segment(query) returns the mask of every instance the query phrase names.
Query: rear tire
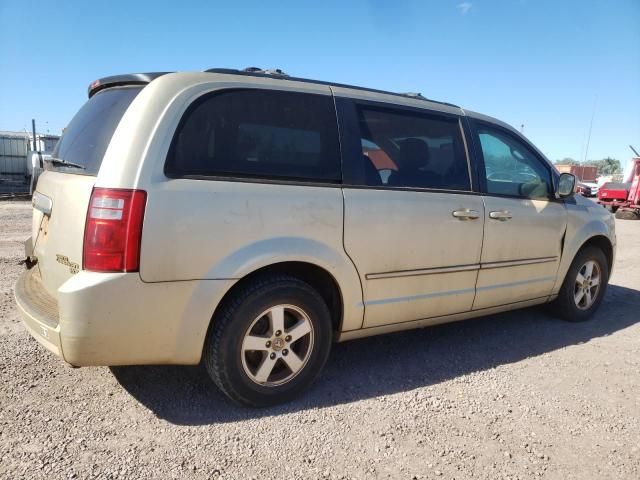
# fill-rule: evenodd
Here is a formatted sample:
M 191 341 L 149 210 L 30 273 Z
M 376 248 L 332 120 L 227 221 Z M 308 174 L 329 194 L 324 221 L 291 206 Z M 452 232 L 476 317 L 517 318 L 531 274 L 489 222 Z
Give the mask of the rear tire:
M 618 209 L 618 206 L 608 205 L 604 205 L 605 209 L 606 209 L 613 214 L 615 214 Z
M 204 364 L 214 383 L 231 399 L 242 404 L 257 407 L 263 407 L 289 401 L 309 386 L 319 375 L 329 355 L 332 339 L 332 324 L 329 309 L 320 295 L 308 284 L 294 277 L 286 275 L 269 275 L 256 278 L 243 286 L 221 305 L 213 320 L 206 338 L 203 354 Z
M 628 208 L 618 210 L 615 214 L 615 218 L 619 219 L 628 220 L 640 220 L 640 215 L 637 210 L 630 209 Z
M 602 250 L 596 247 L 590 246 L 580 250 L 574 259 L 567 273 L 557 298 L 552 305 L 552 312 L 566 321 L 575 322 L 587 321 L 599 307 L 606 292 L 609 276 L 608 262 Z

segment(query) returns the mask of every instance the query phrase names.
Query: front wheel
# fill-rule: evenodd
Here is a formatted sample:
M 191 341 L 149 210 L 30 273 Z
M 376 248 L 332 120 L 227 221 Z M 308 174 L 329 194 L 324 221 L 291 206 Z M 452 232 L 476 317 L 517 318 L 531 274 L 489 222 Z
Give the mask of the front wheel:
M 567 321 L 576 322 L 588 320 L 598 308 L 604 296 L 608 284 L 609 272 L 608 263 L 602 250 L 596 247 L 588 247 L 579 251 L 571 264 L 557 298 L 553 305 L 556 314 Z
M 327 359 L 332 341 L 332 324 L 328 307 L 320 295 L 308 284 L 296 278 L 284 275 L 257 278 L 242 287 L 221 306 L 214 319 L 206 340 L 203 355 L 206 368 L 214 382 L 228 397 L 242 404 L 258 407 L 271 405 L 288 401 L 311 384 L 319 374 Z

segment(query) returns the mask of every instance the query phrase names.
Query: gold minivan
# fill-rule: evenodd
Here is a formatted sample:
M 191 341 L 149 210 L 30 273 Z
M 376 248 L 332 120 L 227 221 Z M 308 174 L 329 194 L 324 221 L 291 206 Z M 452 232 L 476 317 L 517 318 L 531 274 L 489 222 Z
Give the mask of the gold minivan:
M 39 179 L 33 198 L 33 232 L 26 244 L 27 270 L 16 283 L 15 297 L 25 325 L 33 337 L 71 365 L 204 364 L 213 380 L 231 399 L 258 407 L 288 400 L 315 380 L 327 359 L 332 342 L 443 323 L 551 302 L 560 317 L 575 322 L 591 317 L 604 296 L 615 253 L 614 221 L 607 211 L 573 193 L 575 177 L 558 173 L 540 151 L 514 129 L 495 119 L 414 94 L 400 94 L 290 77 L 279 71 L 217 69 L 196 73 L 157 73 L 114 76 L 95 81 L 89 88 L 88 100 L 71 121 Z

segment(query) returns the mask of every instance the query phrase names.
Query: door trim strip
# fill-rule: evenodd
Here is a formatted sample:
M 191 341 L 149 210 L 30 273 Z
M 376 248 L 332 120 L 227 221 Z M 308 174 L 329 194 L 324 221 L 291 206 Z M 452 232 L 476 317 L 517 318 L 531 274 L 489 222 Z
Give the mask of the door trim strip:
M 481 264 L 481 269 L 492 269 L 499 268 L 516 266 L 554 262 L 558 260 L 559 256 L 554 256 L 550 257 L 543 257 L 527 259 L 512 260 L 506 261 L 490 262 Z
M 469 294 L 474 292 L 476 288 L 466 288 L 468 289 L 453 290 L 436 292 L 432 293 L 415 295 L 403 297 L 397 297 L 373 300 L 369 300 L 364 302 L 365 307 L 369 306 L 390 304 L 393 303 L 401 303 L 427 299 L 444 296 L 459 295 Z
M 446 267 L 441 267 L 422 269 L 396 271 L 365 274 L 365 279 L 369 280 L 401 277 L 420 276 L 438 274 L 480 270 L 480 264 L 472 264 L 470 265 L 466 265 Z
M 442 267 L 419 269 L 374 273 L 369 273 L 364 276 L 368 280 L 372 280 L 393 278 L 430 275 L 453 273 L 490 269 L 503 268 L 535 264 L 556 262 L 559 257 L 556 256 L 552 257 L 543 257 L 527 259 L 493 262 L 446 267 Z

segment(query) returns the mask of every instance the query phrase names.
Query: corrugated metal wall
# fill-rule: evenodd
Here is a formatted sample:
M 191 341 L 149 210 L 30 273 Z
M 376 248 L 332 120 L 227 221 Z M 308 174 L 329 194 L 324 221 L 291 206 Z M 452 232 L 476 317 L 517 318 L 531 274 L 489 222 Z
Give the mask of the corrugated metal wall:
M 26 157 L 29 146 L 29 139 L 26 135 L 25 137 L 0 135 L 0 175 L 9 175 L 14 176 L 27 175 L 28 171 L 26 161 Z

